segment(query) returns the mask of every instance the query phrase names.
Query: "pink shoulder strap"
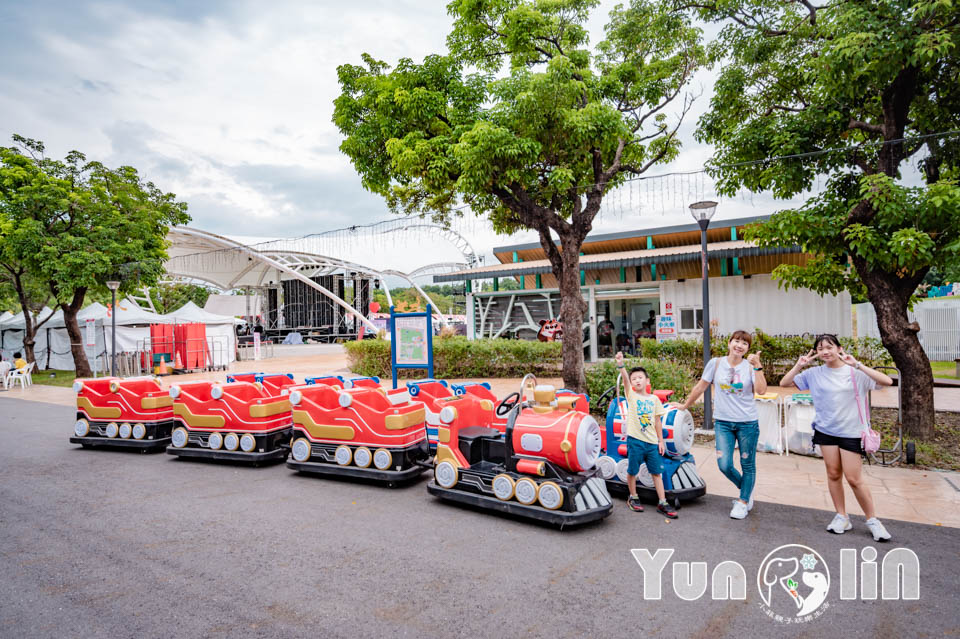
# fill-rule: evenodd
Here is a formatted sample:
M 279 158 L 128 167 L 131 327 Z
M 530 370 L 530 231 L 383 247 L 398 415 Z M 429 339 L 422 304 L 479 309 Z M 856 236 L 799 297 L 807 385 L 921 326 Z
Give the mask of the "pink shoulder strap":
M 850 373 L 855 395 L 861 425 L 865 427 L 869 425 L 869 403 L 864 401 L 864 409 L 861 409 L 861 405 L 858 386 L 853 367 L 850 367 Z M 866 412 L 866 420 L 864 417 L 864 412 Z

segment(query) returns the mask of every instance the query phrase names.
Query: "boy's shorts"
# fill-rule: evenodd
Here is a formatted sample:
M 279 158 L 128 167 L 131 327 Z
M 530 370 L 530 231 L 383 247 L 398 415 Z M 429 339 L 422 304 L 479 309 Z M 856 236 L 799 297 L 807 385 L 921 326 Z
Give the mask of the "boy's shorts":
M 662 458 L 659 453 L 658 444 L 654 444 L 635 438 L 628 436 L 627 441 L 628 463 L 628 475 L 638 475 L 641 463 L 645 463 L 648 471 L 652 475 L 660 475 L 663 471 Z

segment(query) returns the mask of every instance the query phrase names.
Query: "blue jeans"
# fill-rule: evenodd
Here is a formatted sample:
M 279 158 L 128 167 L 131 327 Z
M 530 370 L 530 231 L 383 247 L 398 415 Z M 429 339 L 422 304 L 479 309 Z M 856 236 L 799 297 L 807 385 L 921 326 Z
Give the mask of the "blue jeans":
M 731 422 L 714 420 L 716 448 L 718 452 L 718 466 L 722 473 L 740 489 L 740 499 L 748 503 L 756 481 L 756 454 L 759 435 L 759 426 L 757 421 L 745 422 Z M 733 460 L 735 442 L 740 448 L 740 463 L 742 474 L 736 469 Z

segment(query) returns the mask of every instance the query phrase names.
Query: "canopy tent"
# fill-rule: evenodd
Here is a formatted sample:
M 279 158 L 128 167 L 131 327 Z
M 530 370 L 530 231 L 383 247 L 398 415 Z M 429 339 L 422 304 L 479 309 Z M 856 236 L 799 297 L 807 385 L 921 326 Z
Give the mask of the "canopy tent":
M 244 316 L 249 312 L 254 317 L 262 315 L 262 296 L 258 295 L 240 295 L 210 294 L 208 297 L 204 306 L 204 310 L 216 314 L 240 317 Z M 249 303 L 249 309 L 246 307 Z
M 116 311 L 116 343 L 118 352 L 150 351 L 150 325 L 195 322 L 206 324 L 208 345 L 213 366 L 227 365 L 235 359 L 235 347 L 234 318 L 207 313 L 191 302 L 171 314 L 161 315 L 145 310 L 128 298 L 118 303 Z M 40 368 L 72 370 L 74 366 L 69 337 L 62 311 L 45 308 L 39 317 L 50 317 L 36 335 L 34 351 Z M 112 342 L 111 335 L 113 320 L 107 307 L 95 302 L 80 311 L 77 316 L 85 351 L 92 368 L 98 372 L 108 368 Z M 24 315 L 20 313 L 0 322 L 3 356 L 8 359 L 17 351 L 23 351 Z

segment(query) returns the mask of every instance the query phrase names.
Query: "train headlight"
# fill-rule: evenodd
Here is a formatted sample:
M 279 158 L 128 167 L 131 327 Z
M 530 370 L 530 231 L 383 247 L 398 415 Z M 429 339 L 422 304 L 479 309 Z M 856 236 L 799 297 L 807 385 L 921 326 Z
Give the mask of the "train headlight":
M 211 387 L 210 393 L 212 398 L 218 400 L 222 398 L 223 394 L 223 390 L 221 386 L 216 384 Z
M 176 399 L 179 395 L 181 391 L 180 387 L 177 385 L 172 385 L 169 390 L 168 393 L 171 398 Z
M 83 383 L 79 381 L 75 381 L 72 386 L 74 393 L 78 393 L 82 392 L 83 388 L 84 388 Z
M 346 408 L 350 407 L 352 403 L 352 396 L 348 393 L 340 393 L 338 399 L 340 407 Z
M 289 393 L 289 400 L 291 404 L 295 406 L 300 404 L 302 400 L 302 394 L 299 390 L 295 390 Z

